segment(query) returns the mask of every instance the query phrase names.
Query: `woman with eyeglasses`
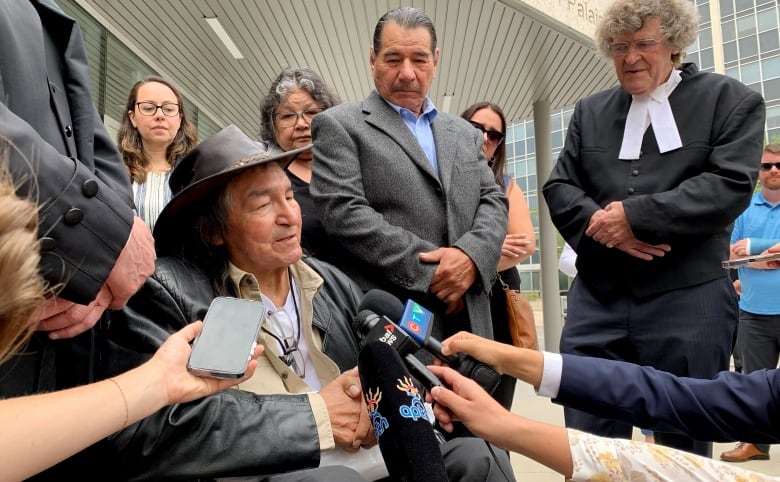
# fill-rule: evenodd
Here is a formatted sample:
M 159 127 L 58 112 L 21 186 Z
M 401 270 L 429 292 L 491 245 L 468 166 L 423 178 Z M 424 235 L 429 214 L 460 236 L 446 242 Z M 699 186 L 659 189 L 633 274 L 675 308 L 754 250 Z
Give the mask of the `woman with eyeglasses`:
M 503 289 L 503 283 L 515 290 L 520 290 L 520 276 L 515 266 L 532 255 L 535 248 L 535 236 L 528 206 L 523 192 L 514 180 L 505 173 L 506 153 L 504 141 L 506 133 L 506 121 L 502 108 L 489 102 L 478 102 L 469 107 L 460 115 L 483 133 L 483 152 L 494 173 L 496 181 L 502 188 L 509 201 L 507 234 L 502 247 L 502 252 L 498 265 L 499 277 L 491 289 L 491 315 L 493 322 L 494 340 L 506 343 L 512 342 L 507 323 L 506 300 Z M 503 375 L 501 384 L 494 392 L 494 396 L 505 408 L 511 409 L 516 379 Z
M 340 103 L 338 95 L 329 88 L 318 74 L 308 67 L 283 69 L 273 82 L 261 104 L 262 138 L 284 152 L 307 146 L 312 144 L 311 123 L 313 118 L 322 111 Z M 318 210 L 311 196 L 309 189 L 312 173 L 313 151 L 310 149 L 298 155 L 286 170 L 293 187 L 294 196 L 300 207 L 303 221 L 301 244 L 307 254 L 331 262 L 340 251 L 323 230 Z
M 178 89 L 165 79 L 155 76 L 148 76 L 134 85 L 128 97 L 124 116 L 121 123 L 118 135 L 118 145 L 132 180 L 133 196 L 138 214 L 152 230 L 159 214 L 172 197 L 168 182 L 170 174 L 176 162 L 193 149 L 196 144 L 196 128 L 188 119 L 181 94 Z

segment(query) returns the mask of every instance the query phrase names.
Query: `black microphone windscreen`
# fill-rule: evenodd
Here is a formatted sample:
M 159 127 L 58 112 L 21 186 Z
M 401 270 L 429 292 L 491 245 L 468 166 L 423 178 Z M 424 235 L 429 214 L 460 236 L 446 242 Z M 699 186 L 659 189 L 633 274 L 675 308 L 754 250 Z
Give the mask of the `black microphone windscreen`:
M 401 319 L 404 309 L 403 303 L 396 297 L 386 291 L 378 289 L 371 289 L 365 295 L 358 308 L 359 312 L 363 310 L 369 310 L 381 316 L 385 316 L 392 321 L 397 323 Z
M 390 477 L 395 480 L 422 482 L 444 482 L 448 480 L 441 452 L 421 396 L 397 352 L 385 343 L 374 341 L 368 343 L 359 353 L 358 366 L 362 386 L 373 428 Z

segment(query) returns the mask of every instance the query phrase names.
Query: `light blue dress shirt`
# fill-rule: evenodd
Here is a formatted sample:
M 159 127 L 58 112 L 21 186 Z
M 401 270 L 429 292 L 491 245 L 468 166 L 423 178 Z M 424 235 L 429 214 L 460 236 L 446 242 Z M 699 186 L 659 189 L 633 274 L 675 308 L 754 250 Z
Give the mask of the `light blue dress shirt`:
M 439 176 L 439 170 L 436 149 L 431 125 L 437 116 L 438 111 L 430 99 L 426 97 L 423 104 L 422 113 L 419 117 L 407 108 L 401 107 L 394 104 L 386 99 L 385 100 L 401 117 L 405 124 L 416 138 L 419 144 L 429 161 L 437 177 Z

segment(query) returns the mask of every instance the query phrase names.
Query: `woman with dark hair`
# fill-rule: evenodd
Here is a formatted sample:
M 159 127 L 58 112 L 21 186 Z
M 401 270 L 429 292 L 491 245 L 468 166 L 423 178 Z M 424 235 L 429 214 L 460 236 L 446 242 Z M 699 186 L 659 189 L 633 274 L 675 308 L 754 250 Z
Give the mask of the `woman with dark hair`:
M 337 94 L 330 89 L 316 72 L 306 67 L 283 69 L 273 82 L 261 104 L 262 138 L 284 152 L 312 144 L 311 121 L 315 115 L 341 102 Z M 306 253 L 330 262 L 338 256 L 339 250 L 329 239 L 322 227 L 319 213 L 309 191 L 312 174 L 313 151 L 309 149 L 299 155 L 289 166 L 286 171 L 292 184 L 295 198 L 300 206 L 303 219 L 301 243 Z
M 176 87 L 165 79 L 155 76 L 148 76 L 134 85 L 128 97 L 124 116 L 121 123 L 118 135 L 118 145 L 132 180 L 133 195 L 138 214 L 152 229 L 162 209 L 170 200 L 172 196 L 168 183 L 169 176 L 176 162 L 196 146 L 196 128 L 188 119 L 182 95 Z
M 507 323 L 506 300 L 503 289 L 504 284 L 515 290 L 520 290 L 520 274 L 514 266 L 531 256 L 535 248 L 535 236 L 528 206 L 523 192 L 513 179 L 505 173 L 506 157 L 505 141 L 506 131 L 506 121 L 504 113 L 500 107 L 489 102 L 478 102 L 469 107 L 460 115 L 483 133 L 483 152 L 494 173 L 497 184 L 501 186 L 509 201 L 507 235 L 503 243 L 501 256 L 497 268 L 499 276 L 491 290 L 491 315 L 493 322 L 494 340 L 506 343 L 512 342 Z M 494 396 L 505 408 L 510 409 L 514 395 L 515 379 L 503 374 L 501 384 L 494 392 Z

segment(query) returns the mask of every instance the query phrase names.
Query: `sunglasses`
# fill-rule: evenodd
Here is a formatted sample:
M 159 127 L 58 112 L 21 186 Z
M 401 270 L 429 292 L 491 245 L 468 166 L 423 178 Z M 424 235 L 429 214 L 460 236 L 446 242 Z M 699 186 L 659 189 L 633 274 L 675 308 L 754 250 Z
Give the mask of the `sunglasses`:
M 777 163 L 761 163 L 759 168 L 763 171 L 769 171 L 772 167 L 773 165 L 776 169 L 780 170 L 780 162 L 775 162 Z
M 487 135 L 487 139 L 488 143 L 494 146 L 497 146 L 501 143 L 505 136 L 504 134 L 498 131 L 494 130 L 488 130 L 483 124 L 473 121 L 469 121 L 472 126 L 478 129 L 482 132 Z

